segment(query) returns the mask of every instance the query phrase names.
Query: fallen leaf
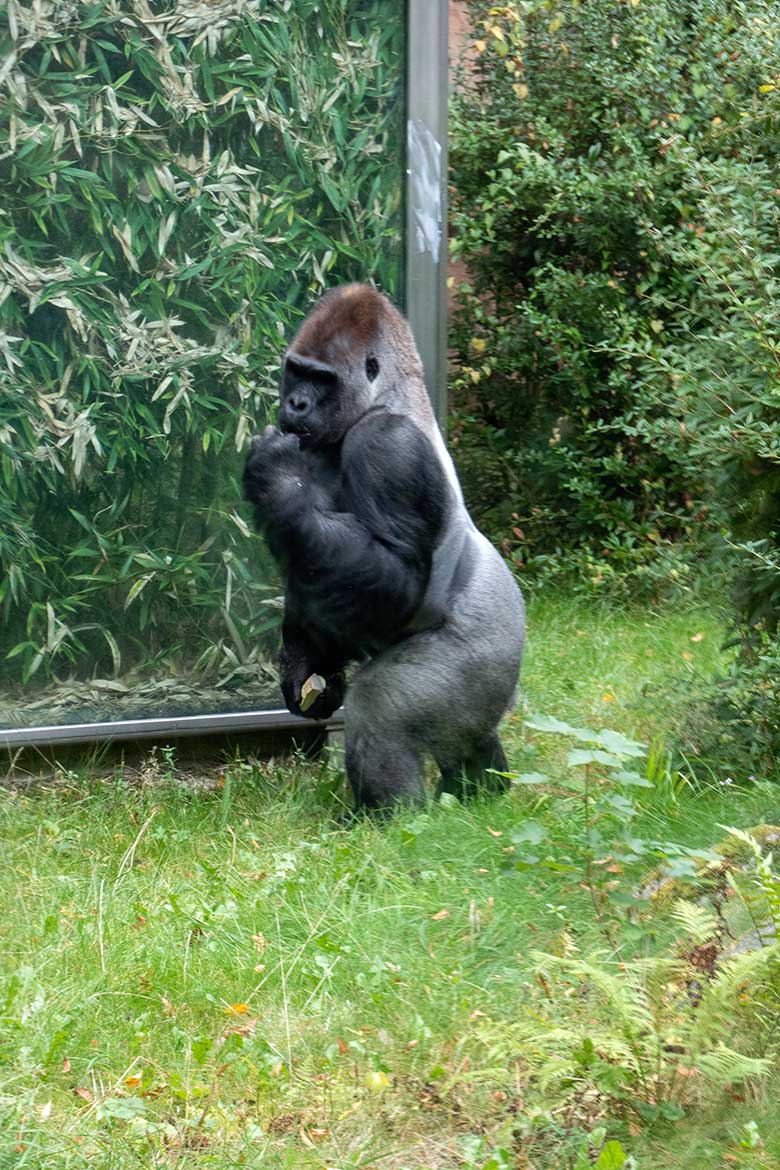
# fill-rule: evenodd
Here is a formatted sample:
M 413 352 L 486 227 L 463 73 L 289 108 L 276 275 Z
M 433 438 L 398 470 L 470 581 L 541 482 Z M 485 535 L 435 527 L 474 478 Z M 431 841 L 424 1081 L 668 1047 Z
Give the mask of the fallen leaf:
M 243 1015 L 247 1014 L 250 1010 L 248 1005 L 244 1003 L 234 1003 L 229 1005 L 224 1009 L 227 1014 Z
M 431 919 L 435 921 L 439 921 L 447 918 L 450 916 L 450 912 L 446 909 L 443 909 L 432 915 L 431 914 Z
M 372 1092 L 377 1093 L 384 1092 L 390 1085 L 390 1079 L 382 1070 L 370 1070 L 366 1073 L 365 1080 L 366 1087 Z
M 125 1078 L 124 1082 L 127 1087 L 132 1089 L 138 1087 L 141 1083 L 142 1077 L 138 1075 L 131 1075 Z
M 608 691 L 603 693 L 601 697 L 603 702 L 611 703 L 615 701 L 615 695 Z
M 348 1046 L 344 1040 L 340 1037 L 338 1037 L 337 1040 L 338 1049 L 340 1054 L 344 1055 L 348 1054 L 349 1050 Z
M 235 1025 L 226 1029 L 226 1034 L 232 1034 L 247 1037 L 253 1036 L 256 1030 L 257 1021 L 253 1019 L 248 1019 L 246 1023 L 241 1025 Z
M 705 636 L 704 632 L 698 632 L 690 638 L 690 642 L 696 643 L 701 642 Z
M 49 1117 L 51 1113 L 52 1105 L 51 1099 L 41 1106 L 40 1111 L 40 1117 L 41 1121 L 46 1121 Z
M 92 1095 L 89 1089 L 81 1087 L 76 1087 L 73 1091 L 74 1094 L 86 1102 L 92 1102 Z
M 499 838 L 503 836 L 503 831 L 496 830 L 487 825 L 487 830 L 489 834 L 495 838 Z
M 62 1070 L 65 1074 L 71 1071 L 71 1062 L 67 1056 L 63 1058 L 62 1065 Z

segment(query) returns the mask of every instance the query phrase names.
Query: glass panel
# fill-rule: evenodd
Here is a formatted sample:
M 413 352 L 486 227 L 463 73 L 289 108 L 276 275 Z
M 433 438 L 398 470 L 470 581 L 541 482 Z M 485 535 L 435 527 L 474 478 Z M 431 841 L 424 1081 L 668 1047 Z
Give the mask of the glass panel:
M 302 315 L 324 286 L 370 277 L 397 299 L 402 287 L 405 6 L 394 0 L 217 0 L 206 3 L 70 4 L 56 9 L 11 0 L 0 28 L 0 726 L 13 727 L 279 707 L 274 666 L 280 614 L 279 583 L 261 540 L 250 534 L 239 490 L 246 442 L 273 409 L 280 354 Z

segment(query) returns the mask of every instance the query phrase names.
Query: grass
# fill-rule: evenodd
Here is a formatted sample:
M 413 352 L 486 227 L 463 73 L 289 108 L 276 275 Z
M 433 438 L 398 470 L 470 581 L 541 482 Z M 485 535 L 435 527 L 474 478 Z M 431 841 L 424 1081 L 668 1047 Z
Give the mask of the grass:
M 573 936 L 581 948 L 604 944 L 580 872 L 516 868 L 511 834 L 531 819 L 544 819 L 555 857 L 578 861 L 585 833 L 571 809 L 532 789 L 466 807 L 454 804 L 342 830 L 333 825 L 338 770 L 323 763 L 232 763 L 210 784 L 193 787 L 176 773 L 175 760 L 137 784 L 70 773 L 46 788 L 0 791 L 0 1020 L 0 1170 L 247 1167 L 298 1170 L 432 1170 L 505 1165 L 493 1150 L 508 1149 L 506 1167 L 580 1167 L 566 1152 L 566 1117 L 551 1104 L 561 1144 L 528 1162 L 514 1134 L 526 1113 L 521 1051 L 508 1060 L 501 1039 L 528 1007 L 531 948 L 554 948 Z M 721 628 L 707 609 L 628 613 L 552 598 L 532 604 L 524 692 L 531 709 L 647 737 L 663 730 L 648 714 L 643 688 L 682 672 L 711 669 L 718 659 Z M 721 1167 L 725 1159 L 754 1168 L 780 1165 L 780 1124 L 768 1090 L 754 1090 L 745 1101 L 736 1092 L 673 1125 L 623 1135 L 645 1170 Z M 724 822 L 742 827 L 778 818 L 775 790 L 759 783 L 744 790 L 707 787 L 670 804 L 650 800 L 641 819 L 653 834 L 700 847 L 720 839 Z M 546 735 L 530 741 L 518 710 L 506 721 L 509 756 L 516 767 L 559 767 L 561 746 Z M 748 1152 L 739 1142 L 746 1122 L 757 1123 L 763 1145 Z

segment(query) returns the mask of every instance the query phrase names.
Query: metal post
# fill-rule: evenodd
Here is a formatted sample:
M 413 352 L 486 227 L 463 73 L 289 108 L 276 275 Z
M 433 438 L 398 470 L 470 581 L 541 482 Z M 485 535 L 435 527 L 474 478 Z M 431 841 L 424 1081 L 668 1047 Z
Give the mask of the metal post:
M 446 315 L 447 225 L 446 208 L 447 182 L 448 0 L 408 0 L 407 101 L 407 240 L 406 309 L 423 363 L 426 383 L 440 426 L 444 427 L 447 409 L 446 364 Z

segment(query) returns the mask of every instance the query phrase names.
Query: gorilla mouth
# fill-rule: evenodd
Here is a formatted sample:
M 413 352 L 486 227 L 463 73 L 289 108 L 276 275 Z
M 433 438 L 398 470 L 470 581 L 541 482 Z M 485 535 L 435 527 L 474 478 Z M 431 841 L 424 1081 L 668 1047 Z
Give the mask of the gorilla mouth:
M 280 421 L 280 430 L 285 434 L 294 435 L 303 440 L 311 438 L 311 433 L 309 429 L 302 425 L 298 426 L 285 421 Z

